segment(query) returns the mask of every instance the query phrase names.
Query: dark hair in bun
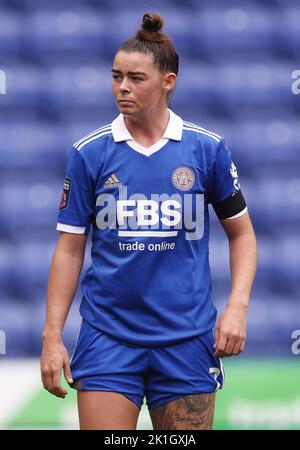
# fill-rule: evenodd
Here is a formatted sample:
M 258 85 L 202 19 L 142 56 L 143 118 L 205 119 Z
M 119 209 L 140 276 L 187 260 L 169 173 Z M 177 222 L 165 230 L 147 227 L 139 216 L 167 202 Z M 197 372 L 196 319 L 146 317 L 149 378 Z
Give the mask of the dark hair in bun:
M 154 63 L 161 73 L 174 72 L 177 76 L 179 67 L 179 58 L 171 39 L 168 35 L 162 32 L 162 29 L 164 24 L 164 20 L 162 16 L 156 13 L 146 13 L 143 17 L 141 28 L 136 32 L 135 36 L 124 42 L 118 51 L 122 50 L 129 53 L 132 52 L 138 52 L 146 54 L 152 54 L 154 59 Z
M 147 13 L 143 16 L 142 27 L 141 25 L 142 30 L 145 30 L 149 32 L 160 32 L 162 29 L 164 22 L 163 18 L 159 14 L 153 13 Z

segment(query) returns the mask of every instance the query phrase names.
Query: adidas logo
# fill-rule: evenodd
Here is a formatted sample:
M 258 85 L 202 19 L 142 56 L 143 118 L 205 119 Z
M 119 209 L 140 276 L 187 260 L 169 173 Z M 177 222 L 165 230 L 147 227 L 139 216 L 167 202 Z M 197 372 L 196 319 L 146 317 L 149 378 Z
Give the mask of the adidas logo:
M 104 188 L 113 188 L 118 187 L 123 185 L 114 173 L 105 181 Z

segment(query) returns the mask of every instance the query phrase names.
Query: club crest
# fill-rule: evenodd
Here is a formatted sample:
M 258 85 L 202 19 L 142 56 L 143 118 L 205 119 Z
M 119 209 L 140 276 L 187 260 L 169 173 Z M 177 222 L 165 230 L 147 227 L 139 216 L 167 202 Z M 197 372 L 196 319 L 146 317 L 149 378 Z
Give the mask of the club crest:
M 172 181 L 175 187 L 180 190 L 185 191 L 186 191 L 192 188 L 195 182 L 195 176 L 193 170 L 185 166 L 181 166 L 174 170 L 172 174 Z

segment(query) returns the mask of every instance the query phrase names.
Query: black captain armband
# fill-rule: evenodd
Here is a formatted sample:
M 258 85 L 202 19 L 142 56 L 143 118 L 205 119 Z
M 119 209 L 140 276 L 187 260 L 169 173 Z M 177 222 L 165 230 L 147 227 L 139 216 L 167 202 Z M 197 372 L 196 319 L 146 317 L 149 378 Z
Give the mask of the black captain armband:
M 241 191 L 239 191 L 234 195 L 229 197 L 219 202 L 212 202 L 212 205 L 218 218 L 222 220 L 232 217 L 242 212 L 247 206 L 244 198 Z

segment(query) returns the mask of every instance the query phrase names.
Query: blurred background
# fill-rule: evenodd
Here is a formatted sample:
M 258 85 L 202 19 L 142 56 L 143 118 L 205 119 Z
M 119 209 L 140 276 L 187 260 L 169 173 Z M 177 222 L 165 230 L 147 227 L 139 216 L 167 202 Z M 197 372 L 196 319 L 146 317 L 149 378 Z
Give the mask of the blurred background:
M 65 400 L 54 398 L 41 388 L 39 366 L 48 274 L 57 238 L 56 221 L 69 150 L 74 142 L 89 132 L 112 121 L 119 114 L 111 94 L 111 69 L 114 56 L 119 46 L 139 28 L 144 13 L 151 11 L 163 14 L 165 21 L 164 31 L 171 35 L 180 57 L 180 68 L 177 86 L 169 107 L 184 118 L 224 136 L 238 170 L 242 187 L 257 236 L 259 248 L 259 264 L 248 316 L 248 333 L 246 349 L 238 358 L 225 359 L 226 385 L 217 395 L 215 429 L 273 428 L 300 429 L 300 347 L 292 333 L 300 328 L 300 148 L 300 96 L 292 92 L 293 72 L 300 69 L 300 0 L 250 0 L 225 2 L 221 0 L 63 0 L 0 0 L 0 67 L 2 81 L 6 79 L 6 95 L 0 95 L 0 396 L 0 428 L 78 428 L 75 391 L 70 392 Z M 213 297 L 220 314 L 225 306 L 230 287 L 228 244 L 225 234 L 211 209 L 211 227 L 210 257 L 213 282 Z M 78 308 L 81 296 L 79 287 L 65 327 L 64 341 L 71 355 L 74 348 L 80 322 Z M 138 423 L 140 429 L 152 429 L 147 408 L 144 403 Z M 84 273 L 90 263 L 90 241 L 85 260 Z

